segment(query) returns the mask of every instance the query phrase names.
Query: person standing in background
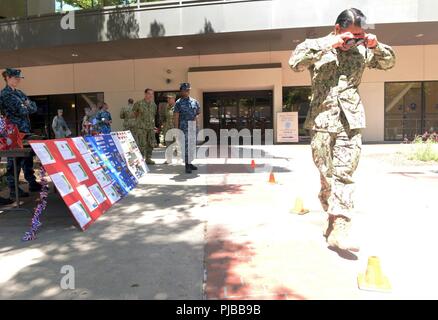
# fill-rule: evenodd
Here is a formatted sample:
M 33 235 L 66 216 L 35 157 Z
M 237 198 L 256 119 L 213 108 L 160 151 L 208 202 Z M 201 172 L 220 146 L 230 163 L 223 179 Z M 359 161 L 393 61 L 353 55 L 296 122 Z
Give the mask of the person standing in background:
M 84 136 L 90 135 L 91 133 L 91 123 L 89 117 L 90 119 L 91 108 L 87 107 L 84 109 L 85 114 L 82 120 L 81 129 L 81 134 Z
M 71 136 L 72 133 L 68 127 L 67 123 L 63 117 L 63 111 L 62 109 L 58 109 L 57 114 L 58 115 L 53 118 L 52 124 L 52 128 L 55 134 L 55 139 L 61 138 L 65 138 Z
M 160 110 L 160 117 L 161 129 L 163 136 L 163 142 L 164 146 L 168 146 L 168 142 L 166 142 L 166 135 L 168 131 L 174 128 L 173 110 L 175 105 L 176 99 L 176 95 L 173 93 L 169 93 L 167 96 L 167 104 L 163 107 Z M 178 155 L 178 147 L 177 147 L 173 150 L 173 154 L 177 153 L 177 157 Z M 167 164 L 171 161 L 167 158 L 164 164 Z M 173 142 L 175 142 L 175 139 L 173 139 Z
M 6 117 L 10 121 L 17 126 L 19 131 L 25 133 L 31 133 L 31 127 L 29 115 L 37 111 L 37 107 L 36 103 L 30 100 L 22 91 L 17 88 L 23 78 L 21 70 L 8 68 L 1 74 L 7 84 L 0 94 L 0 107 L 1 111 Z M 25 158 L 17 158 L 17 172 L 19 177 L 21 169 L 23 169 L 25 179 L 29 182 L 29 192 L 37 192 L 41 191 L 42 187 L 36 180 L 33 168 L 33 156 Z M 7 167 L 7 174 L 6 172 L 8 186 L 10 190 L 10 198 L 15 198 L 14 162 L 12 158 L 8 158 Z M 19 197 L 29 197 L 29 193 L 26 192 L 19 188 L 18 187 Z
M 157 107 L 154 101 L 154 91 L 149 88 L 145 90 L 145 95 L 144 99 L 136 102 L 133 107 L 133 112 L 135 116 L 136 122 L 135 120 L 136 141 L 140 150 L 142 154 L 146 159 L 146 164 L 154 165 L 155 163 L 151 158 L 153 149 L 156 145 L 156 140 L 155 133 L 157 128 L 156 127 Z
M 111 129 L 112 119 L 111 115 L 109 111 L 109 107 L 107 103 L 103 102 L 100 107 L 100 109 L 97 113 L 95 117 L 95 120 L 96 132 L 102 134 L 107 134 L 111 133 Z
M 167 104 L 163 107 L 160 110 L 160 121 L 163 137 L 164 145 L 166 146 L 167 144 L 165 139 L 167 131 L 174 128 L 173 117 L 173 109 L 175 105 L 176 99 L 176 95 L 170 92 L 167 96 Z
M 197 170 L 197 167 L 190 163 L 195 158 L 196 148 L 196 122 L 200 112 L 200 106 L 198 101 L 190 96 L 191 87 L 189 83 L 182 83 L 180 86 L 181 97 L 175 104 L 173 112 L 174 112 L 174 126 L 182 131 L 184 135 L 184 141 L 181 141 L 181 147 L 184 143 L 184 152 L 185 172 L 188 174 L 192 173 L 192 170 Z M 193 125 L 195 130 L 188 130 Z
M 135 121 L 135 116 L 132 110 L 133 108 L 134 100 L 130 97 L 128 100 L 128 105 L 122 108 L 120 112 L 120 117 L 123 121 L 123 130 L 127 131 L 131 131 L 134 137 Z

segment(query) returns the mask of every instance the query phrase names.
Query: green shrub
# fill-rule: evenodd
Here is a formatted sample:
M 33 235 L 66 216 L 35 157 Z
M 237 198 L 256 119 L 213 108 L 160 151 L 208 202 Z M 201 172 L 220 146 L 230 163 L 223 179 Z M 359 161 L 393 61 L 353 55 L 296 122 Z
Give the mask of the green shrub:
M 437 140 L 433 137 L 431 137 L 426 140 L 424 140 L 423 136 L 417 136 L 412 143 L 412 151 L 408 159 L 414 160 L 427 161 L 438 161 L 438 144 Z

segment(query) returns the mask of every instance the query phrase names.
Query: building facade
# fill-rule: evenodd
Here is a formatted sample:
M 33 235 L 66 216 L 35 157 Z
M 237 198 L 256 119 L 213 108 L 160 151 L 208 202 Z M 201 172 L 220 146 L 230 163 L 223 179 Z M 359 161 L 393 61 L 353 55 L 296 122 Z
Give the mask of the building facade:
M 438 2 L 431 0 L 408 0 L 316 1 L 309 2 L 290 0 L 213 0 L 157 1 L 148 4 L 142 1 L 96 2 L 70 16 L 58 11 L 81 9 L 61 1 L 36 0 L 29 15 L 29 9 L 13 12 L 0 7 L 0 33 L 0 67 L 21 67 L 26 78 L 21 88 L 38 103 L 39 111 L 32 118 L 34 130 L 50 135 L 49 125 L 58 108 L 62 108 L 73 132 L 78 132 L 85 107 L 103 100 L 110 105 L 115 129 L 122 128 L 118 114 L 129 98 L 141 99 L 145 88 L 153 88 L 157 93 L 156 99 L 161 102 L 164 92 L 177 91 L 180 82 L 191 82 L 192 95 L 200 101 L 202 109 L 200 127 L 215 129 L 277 129 L 276 113 L 286 111 L 298 111 L 301 126 L 306 115 L 310 96 L 310 77 L 308 72 L 295 73 L 290 70 L 288 61 L 295 46 L 306 38 L 324 36 L 331 31 L 337 15 L 347 7 L 358 7 L 369 17 L 369 32 L 377 34 L 379 40 L 393 46 L 397 56 L 396 67 L 389 71 L 365 71 L 360 89 L 367 116 L 367 127 L 364 131 L 364 140 L 369 142 L 398 141 L 429 131 L 438 130 Z M 301 129 L 300 135 L 305 141 L 307 132 Z

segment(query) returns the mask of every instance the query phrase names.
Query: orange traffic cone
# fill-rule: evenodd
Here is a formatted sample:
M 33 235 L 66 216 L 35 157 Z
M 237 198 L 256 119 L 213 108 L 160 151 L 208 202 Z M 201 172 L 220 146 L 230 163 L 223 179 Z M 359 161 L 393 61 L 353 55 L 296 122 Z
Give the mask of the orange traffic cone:
M 391 292 L 391 285 L 387 277 L 383 273 L 381 269 L 380 260 L 377 256 L 371 256 L 368 260 L 367 268 L 365 274 L 362 273 L 358 275 L 358 285 L 359 289 L 363 290 L 385 292 Z
M 251 162 L 251 169 L 255 169 L 256 167 L 255 161 L 253 159 Z
M 309 210 L 304 208 L 303 199 L 299 197 L 296 198 L 294 209 L 293 207 L 292 212 L 298 214 L 302 215 L 305 214 L 309 212 Z
M 273 172 L 271 170 L 269 178 L 269 183 L 273 184 L 277 184 L 276 183 L 275 177 Z

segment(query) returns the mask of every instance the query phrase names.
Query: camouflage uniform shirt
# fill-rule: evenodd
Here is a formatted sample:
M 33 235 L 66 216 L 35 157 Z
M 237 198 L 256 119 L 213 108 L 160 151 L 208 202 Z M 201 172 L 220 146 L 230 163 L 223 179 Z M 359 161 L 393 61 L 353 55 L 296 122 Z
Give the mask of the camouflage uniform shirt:
M 169 104 L 166 104 L 160 111 L 160 120 L 163 126 L 163 129 L 164 133 L 168 130 L 173 128 L 174 127 L 173 118 L 173 112 L 174 114 L 173 108 L 175 107 Z
M 317 39 L 308 39 L 297 46 L 289 61 L 290 67 L 295 71 L 309 70 L 311 75 L 312 89 L 312 94 L 309 111 L 304 127 L 311 130 L 337 133 L 342 130 L 341 111 L 348 122 L 350 129 L 357 129 L 366 127 L 364 107 L 360 98 L 358 89 L 365 67 L 376 69 L 385 70 L 392 68 L 395 63 L 395 54 L 391 47 L 381 43 L 372 49 L 360 45 L 347 51 L 331 48 L 333 33 L 325 37 Z
M 137 114 L 137 119 L 136 117 L 135 125 L 137 129 L 146 129 L 153 130 L 155 127 L 155 120 L 157 112 L 157 105 L 153 102 L 148 103 L 143 99 L 136 102 L 134 105 L 132 110 L 134 114 Z
M 120 118 L 123 119 L 123 126 L 124 130 L 130 130 L 134 128 L 135 124 L 135 116 L 132 110 L 133 109 L 133 105 L 128 105 L 124 107 L 123 107 L 121 111 L 120 112 Z
M 7 86 L 0 92 L 0 107 L 4 115 L 14 124 L 18 127 L 19 131 L 26 133 L 30 133 L 31 127 L 29 118 L 29 114 L 35 113 L 37 110 L 37 106 L 35 102 L 29 100 L 28 97 L 21 91 Z M 26 107 L 26 101 L 28 102 Z

